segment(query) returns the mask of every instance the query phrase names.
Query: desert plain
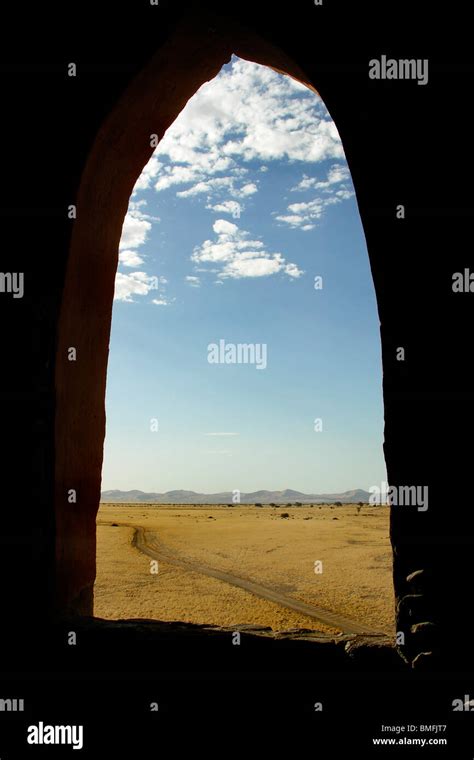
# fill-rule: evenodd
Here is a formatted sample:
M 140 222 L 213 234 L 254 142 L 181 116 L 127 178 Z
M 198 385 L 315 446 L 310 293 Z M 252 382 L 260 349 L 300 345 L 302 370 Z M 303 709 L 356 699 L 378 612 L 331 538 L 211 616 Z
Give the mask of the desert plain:
M 95 587 L 94 616 L 107 619 L 142 618 L 230 627 L 240 625 L 265 626 L 277 631 L 304 629 L 327 634 L 341 634 L 352 621 L 368 632 L 394 633 L 394 606 L 392 580 L 392 558 L 389 537 L 389 512 L 386 506 L 324 506 L 278 507 L 265 506 L 115 504 L 102 503 L 97 516 L 97 573 Z M 329 612 L 329 618 L 319 619 L 319 612 Z M 271 598 L 262 598 L 260 589 Z

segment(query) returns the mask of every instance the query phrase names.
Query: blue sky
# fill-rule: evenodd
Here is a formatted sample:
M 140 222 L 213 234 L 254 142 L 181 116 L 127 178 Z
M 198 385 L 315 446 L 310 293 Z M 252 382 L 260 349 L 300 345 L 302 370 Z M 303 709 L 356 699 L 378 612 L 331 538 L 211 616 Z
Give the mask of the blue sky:
M 107 424 L 102 489 L 161 491 L 181 488 L 205 492 L 291 488 L 308 492 L 334 492 L 377 484 L 386 479 L 383 451 L 382 371 L 378 314 L 366 246 L 350 175 L 337 129 L 319 97 L 302 85 L 269 69 L 234 57 L 215 79 L 200 88 L 164 136 L 136 184 L 123 226 L 115 295 L 106 395 Z M 259 369 L 256 363 L 209 363 L 209 346 L 220 342 L 266 347 L 266 366 Z M 322 277 L 322 288 L 315 288 L 315 277 Z M 322 419 L 322 430 L 315 430 L 315 419 Z

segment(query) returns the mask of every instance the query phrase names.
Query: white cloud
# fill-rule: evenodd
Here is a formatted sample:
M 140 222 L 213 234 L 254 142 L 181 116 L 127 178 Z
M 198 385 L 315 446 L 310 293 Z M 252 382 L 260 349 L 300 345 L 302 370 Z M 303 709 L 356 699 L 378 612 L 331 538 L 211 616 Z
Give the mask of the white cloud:
M 139 256 L 137 252 L 133 250 L 124 250 L 119 253 L 119 262 L 125 266 L 130 267 L 135 267 L 139 266 L 144 263 L 144 259 L 140 256 Z
M 285 265 L 285 271 L 290 277 L 294 278 L 298 278 L 302 273 L 294 263 L 289 263 Z
M 159 161 L 155 155 L 153 155 L 142 171 L 139 178 L 136 183 L 133 192 L 146 189 L 150 186 L 151 180 L 155 178 L 159 171 L 163 168 L 164 164 Z
M 294 215 L 285 215 L 277 216 L 276 219 L 285 223 L 289 224 L 290 226 L 297 227 L 301 225 L 304 221 L 304 217 L 298 215 L 292 214 Z
M 335 164 L 330 168 L 327 181 L 331 184 L 339 183 L 345 181 L 351 180 L 351 178 L 348 166 L 343 164 Z
M 202 169 L 195 165 L 188 166 L 178 165 L 167 166 L 158 180 L 155 184 L 155 190 L 162 191 L 167 189 L 174 185 L 179 185 L 192 183 L 206 175 L 202 170 Z
M 348 189 L 341 189 L 335 193 L 335 197 L 339 199 L 344 200 L 348 199 L 354 196 L 355 195 L 354 191 L 352 191 Z
M 217 235 L 229 237 L 235 236 L 238 232 L 238 227 L 237 225 L 227 221 L 228 220 L 218 219 L 213 225 L 213 230 Z
M 206 208 L 210 209 L 218 213 L 227 213 L 231 214 L 233 218 L 240 218 L 243 208 L 241 204 L 236 201 L 232 200 L 228 200 L 214 205 L 207 205 Z
M 206 433 L 203 435 L 208 436 L 212 436 L 229 437 L 237 436 L 241 435 L 237 432 L 209 432 L 211 433 Z
M 247 183 L 241 186 L 237 186 L 237 177 L 231 176 L 209 178 L 205 181 L 200 181 L 185 190 L 178 191 L 176 194 L 178 198 L 188 198 L 206 194 L 208 201 L 217 194 L 224 192 L 236 198 L 245 198 L 259 191 L 255 183 Z
M 223 219 L 217 219 L 212 228 L 217 238 L 213 241 L 207 240 L 195 248 L 191 258 L 196 263 L 208 263 L 218 265 L 218 280 L 230 278 L 238 279 L 242 278 L 267 276 L 281 272 L 292 278 L 296 278 L 304 274 L 294 263 L 286 262 L 281 253 L 271 253 L 266 251 L 262 241 L 250 239 L 249 233 L 241 229 L 235 224 Z
M 303 174 L 303 178 L 299 184 L 291 189 L 294 191 L 302 191 L 310 189 L 317 189 L 326 190 L 337 184 L 351 180 L 349 169 L 347 165 L 343 164 L 335 164 L 330 167 L 327 175 L 326 180 L 319 180 L 315 177 L 309 177 Z
M 154 179 L 157 192 L 179 185 L 178 196 L 184 198 L 205 193 L 214 197 L 225 189 L 232 189 L 231 198 L 245 197 L 258 191 L 255 182 L 237 188 L 233 180 L 242 174 L 238 164 L 252 161 L 263 162 L 260 171 L 267 171 L 268 163 L 275 160 L 317 163 L 324 160 L 343 158 L 343 148 L 335 125 L 319 96 L 301 84 L 266 67 L 234 57 L 231 67 L 224 69 L 212 80 L 202 85 L 166 132 L 135 186 L 135 191 L 148 187 Z
M 288 210 L 297 214 L 309 215 L 313 218 L 318 218 L 322 215 L 325 204 L 321 199 L 317 198 L 313 200 L 308 202 L 293 203 L 288 206 Z
M 282 258 L 280 254 L 275 254 L 270 258 L 249 258 L 251 259 L 236 258 L 232 261 L 228 263 L 225 269 L 220 277 L 230 277 L 234 278 L 253 277 L 267 276 L 279 272 L 282 268 Z
M 306 231 L 312 230 L 328 205 L 341 202 L 352 195 L 347 167 L 339 161 L 344 158 L 342 144 L 337 130 L 320 97 L 301 84 L 266 67 L 233 57 L 232 66 L 221 71 L 216 78 L 204 84 L 190 100 L 167 131 L 136 183 L 123 226 L 119 262 L 122 267 L 142 267 L 144 260 L 137 250 L 147 242 L 155 218 L 146 212 L 146 200 L 136 201 L 136 193 L 152 187 L 159 193 L 170 189 L 179 198 L 202 199 L 210 211 L 240 219 L 244 206 L 257 193 L 271 162 L 276 161 L 316 165 L 323 161 L 334 161 L 325 178 L 304 176 L 294 191 L 318 191 L 318 197 L 291 205 L 275 219 L 284 224 Z M 228 220 L 218 218 L 214 225 L 214 239 L 205 241 L 194 249 L 191 260 L 216 276 L 216 285 L 228 278 L 263 277 L 278 273 L 295 280 L 303 274 L 296 264 L 286 261 L 282 253 L 268 251 L 264 243 Z M 132 302 L 135 296 L 146 296 L 152 288 L 159 288 L 153 303 L 161 306 L 170 304 L 161 285 L 152 285 L 156 280 L 142 271 L 117 274 L 115 299 Z M 185 280 L 190 287 L 199 287 L 201 279 L 190 274 Z
M 122 232 L 119 249 L 122 250 L 137 248 L 145 243 L 148 233 L 152 226 L 150 221 L 140 217 L 135 212 L 131 213 L 129 211 L 125 217 Z
M 156 278 L 152 277 L 141 271 L 137 271 L 129 274 L 124 274 L 120 272 L 116 273 L 114 300 L 128 302 L 133 302 L 133 296 L 146 296 L 151 290 L 156 289 Z
M 257 192 L 258 190 L 257 185 L 254 183 L 248 183 L 238 190 L 236 192 L 239 198 L 240 197 L 246 197 L 251 195 Z
M 208 181 L 201 181 L 186 190 L 177 192 L 177 197 L 185 198 L 195 196 L 201 194 L 207 194 L 209 197 L 218 190 L 223 189 L 227 191 L 233 191 L 234 179 L 231 177 L 221 177 L 207 180 Z
M 286 224 L 292 228 L 307 231 L 314 229 L 316 220 L 320 220 L 328 206 L 337 204 L 354 196 L 354 192 L 350 183 L 350 174 L 347 165 L 341 164 L 335 164 L 330 167 L 325 180 L 303 175 L 301 182 L 291 191 L 305 191 L 317 189 L 322 193 L 311 200 L 292 204 L 287 207 L 287 213 L 276 216 L 277 220 Z
M 148 234 L 152 227 L 152 222 L 160 221 L 158 217 L 150 215 L 144 210 L 147 205 L 147 201 L 143 199 L 139 201 L 130 200 L 126 216 L 123 223 L 119 249 L 124 255 L 120 255 L 120 262 L 127 266 L 134 266 L 143 263 L 143 260 L 135 253 L 136 258 L 135 263 L 130 263 L 133 252 L 131 249 L 135 249 L 141 246 L 146 242 Z
M 167 306 L 171 304 L 174 300 L 175 299 L 168 299 L 164 297 L 161 298 L 153 299 L 152 298 L 152 303 L 156 305 L 160 305 Z
M 277 220 L 286 224 L 294 229 L 298 228 L 307 231 L 314 228 L 314 221 L 319 220 L 322 216 L 324 211 L 325 205 L 319 198 L 309 202 L 291 204 L 288 208 L 289 214 L 285 214 L 276 216 Z
M 145 263 L 143 258 L 136 250 L 145 243 L 153 221 L 159 221 L 159 218 L 146 213 L 147 200 L 130 200 L 128 210 L 123 223 L 121 239 L 119 245 L 119 266 L 132 268 L 140 266 Z M 167 282 L 165 277 L 152 276 L 142 271 L 136 271 L 126 274 L 120 271 L 116 273 L 114 300 L 133 303 L 136 296 L 146 296 L 152 290 L 161 291 Z

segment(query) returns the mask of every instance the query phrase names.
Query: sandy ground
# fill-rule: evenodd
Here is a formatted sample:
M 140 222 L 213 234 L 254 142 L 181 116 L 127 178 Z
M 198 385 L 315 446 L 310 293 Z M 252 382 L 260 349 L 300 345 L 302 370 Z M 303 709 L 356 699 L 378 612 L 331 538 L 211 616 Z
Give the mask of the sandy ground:
M 347 616 L 389 633 L 394 632 L 394 612 L 391 550 L 388 535 L 388 509 L 384 507 L 363 507 L 359 515 L 355 506 L 282 508 L 261 507 L 179 506 L 102 504 L 97 517 L 97 576 L 95 586 L 95 616 L 105 618 L 150 618 L 168 621 L 176 620 L 225 626 L 244 624 L 269 626 L 274 630 L 308 628 L 328 633 L 336 630 L 311 618 L 262 599 L 222 581 L 160 561 L 157 575 L 151 572 L 150 558 L 132 546 L 133 527 L 112 527 L 110 523 L 127 523 L 154 531 L 167 553 L 245 578 L 279 590 L 288 596 Z M 322 572 L 315 573 L 315 562 L 322 562 Z M 282 519 L 281 513 L 289 513 L 289 519 Z

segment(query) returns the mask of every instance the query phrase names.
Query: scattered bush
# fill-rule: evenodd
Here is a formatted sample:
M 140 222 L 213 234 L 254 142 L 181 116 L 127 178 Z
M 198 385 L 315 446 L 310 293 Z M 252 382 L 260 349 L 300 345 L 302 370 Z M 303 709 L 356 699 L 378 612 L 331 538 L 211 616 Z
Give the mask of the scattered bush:
M 288 518 L 290 517 L 289 513 L 285 512 L 283 513 L 281 513 L 280 517 L 283 518 Z

